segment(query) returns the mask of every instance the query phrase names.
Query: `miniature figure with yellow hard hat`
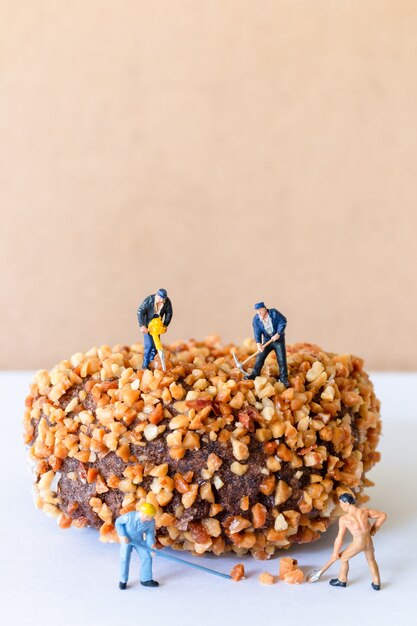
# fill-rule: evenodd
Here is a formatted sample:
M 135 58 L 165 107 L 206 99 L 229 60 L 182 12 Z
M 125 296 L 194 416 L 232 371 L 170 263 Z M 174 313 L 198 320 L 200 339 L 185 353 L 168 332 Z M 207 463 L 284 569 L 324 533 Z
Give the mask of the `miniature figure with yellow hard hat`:
M 120 542 L 120 577 L 119 588 L 125 590 L 128 582 L 130 560 L 133 547 L 137 552 L 140 559 L 140 580 L 142 585 L 148 587 L 156 587 L 160 584 L 152 578 L 152 558 L 151 549 L 155 547 L 155 524 L 154 517 L 156 513 L 156 509 L 151 503 L 143 502 L 139 507 L 139 511 L 132 511 L 120 516 L 116 520 L 116 529 Z

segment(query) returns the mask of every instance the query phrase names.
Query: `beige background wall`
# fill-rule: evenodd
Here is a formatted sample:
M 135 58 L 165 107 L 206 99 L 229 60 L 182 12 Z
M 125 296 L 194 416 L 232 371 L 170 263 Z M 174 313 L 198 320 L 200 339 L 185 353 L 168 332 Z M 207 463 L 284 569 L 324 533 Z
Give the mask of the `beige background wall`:
M 417 160 L 417 3 L 412 0 L 319 0 L 233 1 L 43 0 L 16 2 L 0 0 L 0 54 L 1 360 L 2 368 L 40 368 L 99 343 L 134 342 L 138 337 L 136 308 L 143 297 L 166 286 L 176 309 L 167 339 L 200 338 L 217 331 L 228 342 L 250 335 L 253 302 L 262 299 L 283 311 L 289 319 L 287 341 L 310 340 L 332 350 L 351 351 L 365 357 L 369 369 L 416 369 Z

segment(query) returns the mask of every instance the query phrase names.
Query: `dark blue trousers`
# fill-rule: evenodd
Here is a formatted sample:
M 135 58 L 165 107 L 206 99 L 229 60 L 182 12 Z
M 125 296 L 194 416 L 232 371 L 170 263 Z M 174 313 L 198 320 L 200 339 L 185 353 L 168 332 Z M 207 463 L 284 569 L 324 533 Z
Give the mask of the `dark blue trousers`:
M 269 353 L 273 350 L 275 351 L 279 367 L 279 378 L 282 382 L 286 381 L 288 376 L 286 355 L 285 338 L 281 336 L 279 340 L 271 343 L 261 352 L 260 352 L 256 358 L 254 367 L 251 376 L 255 377 L 260 375 L 264 363 Z
M 154 358 L 157 352 L 152 336 L 148 333 L 144 333 L 144 355 L 142 369 L 148 368 L 149 364 Z

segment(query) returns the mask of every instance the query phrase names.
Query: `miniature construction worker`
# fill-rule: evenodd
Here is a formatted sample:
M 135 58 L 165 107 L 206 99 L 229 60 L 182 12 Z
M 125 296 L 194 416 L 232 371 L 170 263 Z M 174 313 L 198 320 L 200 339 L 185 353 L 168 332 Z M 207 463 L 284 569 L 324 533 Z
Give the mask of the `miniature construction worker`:
M 259 302 L 254 305 L 256 313 L 253 319 L 253 326 L 254 336 L 258 349 L 258 353 L 252 373 L 244 377 L 247 379 L 254 379 L 260 375 L 263 365 L 269 353 L 273 350 L 275 351 L 279 367 L 279 380 L 287 387 L 289 386 L 287 368 L 285 341 L 285 330 L 287 322 L 286 318 L 275 308 L 268 309 L 263 302 Z M 263 347 L 263 344 L 271 340 L 268 346 Z
M 366 509 L 360 509 L 355 506 L 355 499 L 350 493 L 344 493 L 339 497 L 340 505 L 345 514 L 339 518 L 339 532 L 335 540 L 332 558 L 340 558 L 341 563 L 339 577 L 329 580 L 331 586 L 346 587 L 349 567 L 349 560 L 360 552 L 364 552 L 366 558 L 372 575 L 372 581 L 371 585 L 374 590 L 380 590 L 380 578 L 378 566 L 375 559 L 372 538 L 385 521 L 388 516 L 384 513 L 376 510 Z M 343 544 L 343 540 L 346 529 L 353 535 L 353 541 L 347 548 L 340 553 Z M 373 525 L 370 520 L 375 520 Z
M 129 512 L 117 518 L 115 523 L 116 529 L 120 542 L 120 576 L 119 589 L 125 590 L 128 579 L 130 559 L 133 548 L 137 551 L 140 559 L 140 578 L 141 584 L 147 587 L 156 587 L 160 584 L 152 579 L 152 562 L 151 549 L 155 547 L 155 524 L 154 517 L 156 513 L 155 507 L 150 503 L 145 502 L 141 504 L 138 511 Z
M 154 317 L 160 317 L 166 330 L 171 321 L 173 312 L 171 302 L 167 295 L 166 289 L 159 289 L 157 293 L 146 297 L 137 310 L 137 316 L 140 329 L 144 336 L 144 355 L 142 367 L 144 369 L 149 368 L 149 364 L 155 356 L 157 351 L 155 346 L 154 339 L 150 333 L 148 328 L 149 324 Z

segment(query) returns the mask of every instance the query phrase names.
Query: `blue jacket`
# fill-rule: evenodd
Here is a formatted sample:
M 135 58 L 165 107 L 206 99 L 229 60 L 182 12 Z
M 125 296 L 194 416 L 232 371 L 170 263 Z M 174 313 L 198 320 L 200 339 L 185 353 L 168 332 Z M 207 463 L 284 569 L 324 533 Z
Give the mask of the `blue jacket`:
M 284 336 L 287 320 L 284 315 L 277 310 L 271 307 L 268 312 L 272 322 L 273 328 L 273 332 L 271 335 L 267 333 L 261 320 L 258 314 L 255 315 L 253 319 L 253 328 L 255 341 L 258 343 L 264 343 L 270 339 L 273 335 L 277 333 L 281 336 Z
M 146 544 L 150 549 L 155 542 L 155 522 L 154 520 L 147 522 L 142 522 L 137 511 L 131 511 L 117 518 L 115 523 L 117 534 L 120 536 L 124 536 L 128 537 L 130 543 L 139 544 Z M 146 538 L 144 540 L 144 533 Z
M 152 320 L 155 314 L 154 307 L 155 297 L 155 293 L 145 298 L 144 300 L 137 310 L 137 314 L 139 326 L 148 326 L 149 322 Z M 168 326 L 171 321 L 173 312 L 172 309 L 172 304 L 169 298 L 166 299 L 160 311 L 160 316 L 165 326 Z

